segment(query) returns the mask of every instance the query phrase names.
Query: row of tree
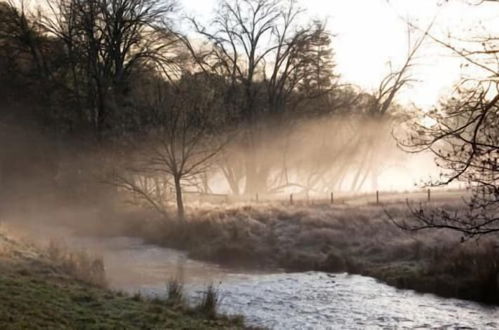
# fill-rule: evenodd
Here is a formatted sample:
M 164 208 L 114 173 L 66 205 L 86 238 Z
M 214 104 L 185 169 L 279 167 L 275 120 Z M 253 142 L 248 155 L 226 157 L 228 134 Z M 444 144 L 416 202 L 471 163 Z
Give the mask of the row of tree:
M 162 210 L 170 187 L 174 188 L 179 218 L 183 218 L 182 189 L 189 185 L 199 191 L 210 192 L 210 179 L 221 175 L 232 193 L 251 195 L 278 192 L 291 187 L 305 191 L 315 190 L 328 191 L 342 187 L 359 190 L 370 177 L 373 188 L 387 158 L 379 157 L 390 143 L 391 125 L 403 115 L 395 102 L 396 94 L 409 83 L 414 58 L 424 39 L 418 39 L 409 50 L 406 62 L 388 74 L 380 83 L 378 90 L 367 93 L 353 86 L 341 84 L 335 69 L 333 39 L 323 22 L 306 20 L 306 13 L 292 0 L 222 0 L 210 24 L 204 26 L 195 19 L 188 19 L 196 34 L 187 36 L 176 29 L 174 23 L 180 16 L 174 2 L 161 0 L 49 0 L 39 9 L 13 1 L 0 3 L 0 94 L 5 95 L 3 123 L 10 118 L 20 119 L 19 111 L 58 142 L 52 153 L 39 156 L 49 158 L 47 175 L 56 181 L 85 182 L 104 176 L 110 181 L 139 195 L 158 210 Z M 81 158 L 88 157 L 90 151 L 96 160 L 84 166 Z M 76 145 L 81 148 L 79 153 L 67 152 Z

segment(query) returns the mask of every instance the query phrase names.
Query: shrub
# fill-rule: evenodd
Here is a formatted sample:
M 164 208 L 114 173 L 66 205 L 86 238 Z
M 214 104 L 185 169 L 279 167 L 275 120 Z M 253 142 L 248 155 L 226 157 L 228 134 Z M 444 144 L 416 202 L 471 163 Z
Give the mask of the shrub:
M 327 256 L 325 260 L 321 263 L 321 270 L 328 272 L 334 272 L 332 273 L 342 272 L 347 270 L 347 265 L 344 258 L 340 255 L 333 251 L 330 251 Z
M 462 245 L 457 245 L 450 247 L 437 249 L 433 250 L 431 263 L 427 266 L 427 273 L 434 277 L 441 277 L 448 273 L 454 283 L 455 290 L 461 298 L 477 300 L 489 303 L 499 303 L 499 252 L 497 248 L 493 243 L 488 242 L 484 242 L 478 246 Z

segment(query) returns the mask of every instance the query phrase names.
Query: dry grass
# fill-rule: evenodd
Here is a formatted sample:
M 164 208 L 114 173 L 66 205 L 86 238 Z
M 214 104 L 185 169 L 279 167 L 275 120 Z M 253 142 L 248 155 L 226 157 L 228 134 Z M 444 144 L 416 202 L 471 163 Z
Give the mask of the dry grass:
M 167 285 L 167 300 L 169 304 L 174 305 L 184 305 L 185 303 L 184 290 L 184 283 L 177 277 L 168 280 Z
M 298 206 L 290 207 L 278 204 L 262 204 L 219 207 L 189 209 L 190 218 L 183 224 L 172 224 L 159 230 L 156 226 L 146 228 L 142 235 L 156 243 L 187 250 L 192 257 L 232 266 L 254 268 L 282 268 L 292 271 L 318 270 L 322 271 L 359 273 L 375 277 L 397 286 L 488 302 L 499 302 L 499 292 L 494 284 L 497 279 L 498 252 L 493 246 L 498 236 L 462 244 L 458 233 L 447 231 L 427 231 L 414 233 L 401 230 L 390 222 L 381 206 L 348 207 L 344 206 Z M 388 211 L 393 215 L 404 216 L 407 211 L 404 204 L 391 204 Z
M 216 318 L 218 309 L 221 299 L 219 288 L 215 287 L 213 283 L 212 283 L 207 286 L 200 303 L 196 309 L 203 314 L 210 318 Z
M 71 275 L 75 278 L 86 283 L 102 287 L 106 287 L 106 282 L 104 264 L 102 257 L 91 255 L 84 251 L 71 251 L 62 241 L 50 240 L 48 246 L 45 251 L 45 253 L 50 261 L 59 267 L 65 272 Z

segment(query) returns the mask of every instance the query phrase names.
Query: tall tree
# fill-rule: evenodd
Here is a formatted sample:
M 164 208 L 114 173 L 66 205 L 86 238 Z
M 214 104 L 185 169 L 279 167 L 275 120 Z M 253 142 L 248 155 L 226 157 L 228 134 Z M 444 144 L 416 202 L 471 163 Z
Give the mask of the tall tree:
M 299 44 L 300 49 L 296 53 L 297 69 L 292 79 L 296 82 L 297 86 L 294 86 L 295 94 L 302 100 L 307 100 L 308 105 L 307 114 L 311 111 L 316 114 L 322 115 L 338 109 L 338 105 L 334 103 L 335 93 L 338 88 L 338 75 L 335 70 L 334 52 L 332 48 L 332 37 L 326 29 L 325 22 L 315 21 L 310 31 L 303 40 Z
M 311 80 L 311 71 L 320 67 L 325 71 L 319 80 L 324 84 L 330 63 L 326 58 L 330 54 L 319 46 L 325 43 L 325 34 L 322 25 L 304 26 L 299 25 L 300 16 L 303 12 L 294 1 L 274 0 L 225 0 L 220 2 L 216 17 L 208 27 L 203 27 L 193 19 L 194 26 L 199 33 L 207 38 L 212 47 L 211 51 L 203 57 L 205 70 L 212 70 L 225 77 L 228 83 L 228 95 L 234 96 L 226 101 L 236 109 L 241 109 L 238 113 L 243 131 L 241 142 L 244 149 L 244 177 L 246 194 L 265 193 L 268 189 L 268 179 L 271 169 L 268 162 L 262 161 L 265 157 L 258 154 L 264 142 L 263 133 L 265 127 L 262 117 L 268 122 L 276 123 L 276 119 L 281 121 L 301 83 L 307 78 Z M 321 56 L 325 61 L 320 63 L 312 64 L 314 54 Z M 224 173 L 235 173 L 240 171 L 231 171 L 226 169 Z M 230 186 L 239 186 L 234 183 Z
M 173 1 L 147 0 L 47 0 L 50 11 L 44 18 L 42 23 L 46 30 L 58 37 L 66 46 L 68 63 L 71 67 L 72 89 L 76 100 L 81 109 L 83 118 L 88 120 L 99 134 L 113 126 L 112 116 L 117 112 L 130 87 L 130 75 L 146 63 L 155 62 L 167 76 L 175 70 L 170 52 L 177 40 L 168 23 L 168 15 L 174 11 Z

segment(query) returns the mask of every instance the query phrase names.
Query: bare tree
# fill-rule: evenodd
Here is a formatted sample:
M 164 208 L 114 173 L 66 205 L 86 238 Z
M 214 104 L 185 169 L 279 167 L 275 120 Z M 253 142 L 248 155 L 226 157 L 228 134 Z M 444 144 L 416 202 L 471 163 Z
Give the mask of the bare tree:
M 499 154 L 499 136 L 498 132 L 499 114 L 499 38 L 494 35 L 477 36 L 469 40 L 445 40 L 429 35 L 433 41 L 450 50 L 463 60 L 463 70 L 468 70 L 468 74 L 463 73 L 463 79 L 456 85 L 454 95 L 430 112 L 421 114 L 407 123 L 411 130 L 407 137 L 399 137 L 399 145 L 409 152 L 430 151 L 435 157 L 436 164 L 442 169 L 439 179 L 428 182 L 428 185 L 441 186 L 457 181 L 465 182 L 472 193 L 465 206 L 456 210 L 420 206 L 411 208 L 415 221 L 397 223 L 405 229 L 416 230 L 431 228 L 446 228 L 458 231 L 468 238 L 499 231 L 499 165 L 497 161 Z
M 389 66 L 390 71 L 383 77 L 375 90 L 371 93 L 362 93 L 360 100 L 361 115 L 364 117 L 355 124 L 361 137 L 356 155 L 357 159 L 354 163 L 357 167 L 351 183 L 351 191 L 359 191 L 366 181 L 370 176 L 372 183 L 372 189 L 377 190 L 377 179 L 380 173 L 380 169 L 386 165 L 384 158 L 379 156 L 385 151 L 389 150 L 390 143 L 395 144 L 391 135 L 392 128 L 395 122 L 400 121 L 401 115 L 396 111 L 401 108 L 397 106 L 396 99 L 400 94 L 401 91 L 415 81 L 413 74 L 413 68 L 417 64 L 418 54 L 421 50 L 427 37 L 427 32 L 431 29 L 432 23 L 414 40 L 414 28 L 408 27 L 408 48 L 406 57 L 398 68 L 394 68 L 391 62 Z
M 218 155 L 225 145 L 227 133 L 221 134 L 215 129 L 220 126 L 223 119 L 220 115 L 219 107 L 220 97 L 202 75 L 194 75 L 186 74 L 179 82 L 159 95 L 155 106 L 159 109 L 154 125 L 149 131 L 143 142 L 139 145 L 138 160 L 132 171 L 132 176 L 155 177 L 166 177 L 168 181 L 172 182 L 175 193 L 178 219 L 182 221 L 185 217 L 183 194 L 183 187 L 190 184 L 204 174 L 213 163 L 214 158 Z M 164 214 L 162 201 L 158 201 L 157 197 L 162 198 L 165 194 L 148 187 L 125 175 L 117 179 L 119 185 L 138 194 L 157 210 Z
M 262 157 L 258 154 L 263 144 L 266 125 L 282 124 L 285 114 L 294 108 L 291 103 L 297 104 L 298 90 L 317 68 L 314 64 L 317 54 L 324 58 L 325 53 L 320 49 L 326 35 L 323 24 L 300 25 L 300 18 L 303 12 L 294 1 L 280 0 L 224 0 L 220 2 L 218 13 L 208 28 L 192 20 L 197 31 L 207 39 L 212 48 L 202 56 L 204 70 L 217 73 L 225 78 L 228 84 L 226 96 L 226 104 L 233 109 L 242 124 L 241 144 L 244 149 L 244 176 L 246 194 L 264 193 L 268 190 L 269 176 L 272 170 L 267 161 L 259 161 L 270 156 Z M 240 187 L 234 181 L 243 181 L 240 177 L 235 180 L 234 173 L 240 173 L 239 169 L 229 169 L 227 164 L 222 167 L 233 187 Z M 330 63 L 324 62 L 322 66 L 317 62 L 326 74 L 331 71 L 326 68 Z M 325 82 L 323 74 L 320 82 Z M 323 90 L 327 89 L 326 85 L 322 85 Z
M 41 81 L 47 82 L 50 74 L 48 68 L 46 52 L 47 40 L 43 38 L 43 34 L 41 28 L 36 22 L 37 17 L 35 13 L 28 8 L 28 3 L 23 0 L 10 0 L 5 2 L 0 3 L 0 13 L 1 17 L 0 24 L 0 43 L 3 43 L 2 47 L 7 51 L 11 51 L 10 55 L 4 53 L 4 56 L 16 58 L 18 61 L 23 59 L 27 62 L 31 62 L 34 66 L 36 75 Z M 20 71 L 21 68 L 16 68 Z
M 87 117 L 99 134 L 112 125 L 111 116 L 130 87 L 130 75 L 145 63 L 156 63 L 165 75 L 175 75 L 176 66 L 171 57 L 171 50 L 178 40 L 168 24 L 168 15 L 174 11 L 174 2 L 158 0 L 47 0 L 47 6 L 50 10 L 40 22 L 46 30 L 64 43 L 71 71 L 72 90 L 79 106 L 89 111 L 81 116 Z

